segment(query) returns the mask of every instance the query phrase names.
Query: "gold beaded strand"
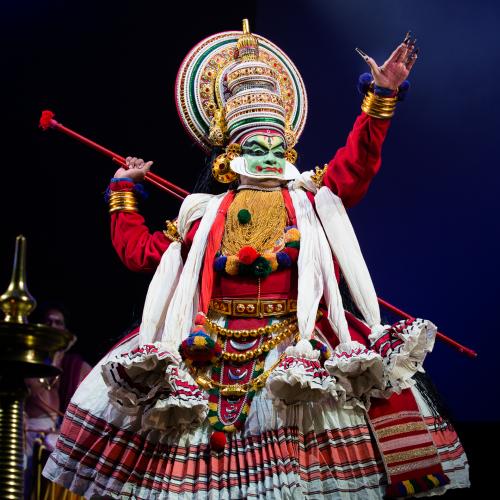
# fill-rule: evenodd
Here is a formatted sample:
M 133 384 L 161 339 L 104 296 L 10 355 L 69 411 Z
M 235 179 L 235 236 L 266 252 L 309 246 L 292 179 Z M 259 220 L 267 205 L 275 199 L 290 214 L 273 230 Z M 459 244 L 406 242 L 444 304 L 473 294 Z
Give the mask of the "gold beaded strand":
M 273 334 L 290 325 L 296 325 L 297 321 L 296 317 L 288 318 L 272 325 L 268 325 L 254 329 L 234 330 L 223 327 L 219 325 L 207 318 L 205 325 L 206 329 L 211 332 L 224 337 L 232 337 L 236 338 L 247 337 L 258 337 L 267 334 Z
M 297 331 L 298 327 L 294 324 L 285 328 L 285 329 L 274 337 L 269 340 L 264 342 L 261 346 L 251 351 L 247 351 L 243 353 L 230 353 L 224 350 L 222 354 L 222 359 L 226 361 L 240 362 L 240 363 L 252 360 L 266 352 L 269 352 L 293 333 Z

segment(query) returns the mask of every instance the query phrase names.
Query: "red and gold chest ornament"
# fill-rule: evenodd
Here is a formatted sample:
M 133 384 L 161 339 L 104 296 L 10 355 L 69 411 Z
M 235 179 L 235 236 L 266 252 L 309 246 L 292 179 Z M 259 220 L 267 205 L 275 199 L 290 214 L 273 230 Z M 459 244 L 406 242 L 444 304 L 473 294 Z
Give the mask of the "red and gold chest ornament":
M 271 250 L 260 253 L 252 246 L 243 246 L 236 255 L 223 255 L 219 253 L 216 257 L 214 267 L 217 272 L 224 272 L 231 276 L 242 275 L 250 275 L 260 278 L 265 278 L 272 272 L 283 269 L 290 268 L 292 264 L 297 262 L 300 245 L 300 233 L 295 226 L 286 227 L 282 242 L 283 241 L 284 244 L 281 250 Z M 277 248 L 281 246 L 279 242 Z
M 293 263 L 297 261 L 300 244 L 300 233 L 296 226 L 287 226 L 288 217 L 281 189 L 270 191 L 265 191 L 249 188 L 245 188 L 238 191 L 228 210 L 220 249 L 215 258 L 214 265 L 215 271 L 233 276 L 240 275 L 253 276 L 257 278 L 266 278 L 271 272 L 291 267 Z

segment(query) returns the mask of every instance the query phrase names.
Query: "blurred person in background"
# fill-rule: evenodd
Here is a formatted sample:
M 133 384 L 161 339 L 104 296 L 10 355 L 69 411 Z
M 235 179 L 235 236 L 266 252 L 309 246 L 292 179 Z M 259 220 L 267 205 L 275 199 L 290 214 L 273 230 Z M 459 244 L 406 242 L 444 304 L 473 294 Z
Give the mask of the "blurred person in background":
M 63 415 L 72 396 L 80 383 L 86 376 L 93 369 L 74 348 L 76 340 L 64 350 L 56 352 L 51 363 L 62 371 L 54 377 L 26 379 L 28 394 L 25 404 L 25 427 L 26 485 L 25 492 L 26 498 L 36 498 L 37 485 L 42 476 L 36 471 L 43 466 L 49 452 L 53 450 L 58 436 Z M 69 316 L 67 311 L 63 304 L 54 302 L 42 304 L 35 312 L 32 321 L 44 324 L 59 330 L 66 330 Z

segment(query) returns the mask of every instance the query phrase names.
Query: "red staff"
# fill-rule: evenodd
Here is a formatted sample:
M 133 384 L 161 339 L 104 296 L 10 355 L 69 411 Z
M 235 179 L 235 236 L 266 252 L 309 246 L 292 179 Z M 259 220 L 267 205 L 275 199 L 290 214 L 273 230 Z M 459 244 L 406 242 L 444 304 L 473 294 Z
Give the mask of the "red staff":
M 46 130 L 50 128 L 60 131 L 109 157 L 115 162 L 128 169 L 125 158 L 66 127 L 55 120 L 53 111 L 46 110 L 42 112 L 39 125 L 42 130 Z M 181 200 L 188 196 L 189 192 L 153 173 L 148 171 L 145 176 L 145 180 Z M 456 348 L 459 352 L 463 353 L 472 358 L 477 357 L 477 353 L 448 337 L 440 332 L 437 332 L 437 337 L 446 343 Z M 379 304 L 397 314 L 407 319 L 415 319 L 411 315 L 399 309 L 379 297 L 378 299 Z
M 42 112 L 39 125 L 44 131 L 50 128 L 60 131 L 109 157 L 115 162 L 128 169 L 125 158 L 81 135 L 53 119 L 55 115 L 52 111 L 46 110 Z M 190 193 L 150 171 L 146 173 L 145 180 L 149 182 L 179 199 L 182 200 Z

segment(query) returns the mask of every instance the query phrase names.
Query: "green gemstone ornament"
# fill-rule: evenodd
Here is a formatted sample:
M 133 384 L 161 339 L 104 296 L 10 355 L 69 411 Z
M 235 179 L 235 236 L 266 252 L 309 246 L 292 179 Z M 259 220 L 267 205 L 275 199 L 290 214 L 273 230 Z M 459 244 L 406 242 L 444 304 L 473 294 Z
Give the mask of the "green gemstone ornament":
M 251 220 L 251 216 L 250 212 L 246 209 L 240 209 L 237 216 L 240 224 L 246 224 Z

